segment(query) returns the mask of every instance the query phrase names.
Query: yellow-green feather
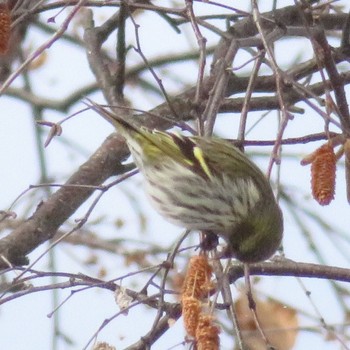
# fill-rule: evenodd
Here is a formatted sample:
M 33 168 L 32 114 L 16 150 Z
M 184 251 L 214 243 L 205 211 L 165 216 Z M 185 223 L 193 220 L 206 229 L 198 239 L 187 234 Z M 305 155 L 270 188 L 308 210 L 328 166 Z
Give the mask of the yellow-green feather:
M 229 254 L 244 262 L 256 262 L 269 258 L 279 246 L 283 232 L 283 218 L 268 180 L 257 166 L 232 144 L 224 140 L 197 136 L 188 137 L 140 127 L 112 113 L 91 101 L 89 106 L 115 126 L 126 139 L 137 165 L 143 173 L 147 192 L 158 212 L 173 223 L 192 229 L 215 233 L 223 237 L 227 241 Z
M 144 156 L 148 158 L 148 161 L 152 161 L 157 162 L 161 161 L 162 157 L 167 156 L 171 158 L 175 161 L 187 167 L 193 166 L 194 162 L 184 156 L 182 151 L 169 134 L 157 130 L 151 131 L 142 127 L 136 126 L 115 114 L 112 113 L 91 101 L 89 100 L 92 109 L 93 109 L 109 122 L 129 141 L 135 141 L 140 144 L 143 151 Z M 202 156 L 201 158 L 198 151 L 198 162 L 204 166 L 203 170 L 209 177 L 209 171 Z

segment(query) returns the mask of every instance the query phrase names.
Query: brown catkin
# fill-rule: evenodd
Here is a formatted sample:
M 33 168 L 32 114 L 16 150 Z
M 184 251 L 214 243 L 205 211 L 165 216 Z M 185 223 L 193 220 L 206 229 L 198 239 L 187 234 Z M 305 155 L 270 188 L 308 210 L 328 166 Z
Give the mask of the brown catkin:
M 181 294 L 181 299 L 183 320 L 185 329 L 188 335 L 195 338 L 200 312 L 201 314 L 202 301 L 207 295 L 209 291 L 210 281 L 212 270 L 210 265 L 209 265 L 207 256 L 201 255 L 192 257 L 189 262 L 189 266 L 183 283 Z
M 195 337 L 196 341 L 196 346 L 197 350 L 218 350 L 220 345 L 220 340 L 219 335 L 220 331 L 219 327 L 212 323 L 214 319 L 212 315 L 204 314 L 200 314 L 198 320 L 198 325 L 196 331 Z
M 207 257 L 203 255 L 195 256 L 190 259 L 189 266 L 185 278 L 183 285 L 181 296 L 184 297 L 193 297 L 200 300 L 208 294 L 208 292 L 212 270 L 210 265 L 209 265 Z
M 312 192 L 313 196 L 317 202 L 321 205 L 328 205 L 334 198 L 335 188 L 336 166 L 336 156 L 333 148 L 330 144 L 325 144 L 316 150 L 313 155 L 313 159 L 311 165 L 311 180 Z
M 183 297 L 182 300 L 182 313 L 184 325 L 186 331 L 189 336 L 194 337 L 195 337 L 196 331 L 197 328 L 199 315 L 201 311 L 201 302 L 197 299 L 193 297 Z
M 5 54 L 7 51 L 9 47 L 10 34 L 11 28 L 11 13 L 9 8 L 7 4 L 6 3 L 4 4 L 0 4 L 0 54 Z

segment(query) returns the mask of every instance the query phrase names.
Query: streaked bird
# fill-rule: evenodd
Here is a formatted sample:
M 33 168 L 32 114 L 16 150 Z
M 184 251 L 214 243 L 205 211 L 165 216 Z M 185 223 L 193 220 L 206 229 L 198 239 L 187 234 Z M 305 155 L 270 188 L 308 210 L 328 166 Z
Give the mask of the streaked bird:
M 259 262 L 267 259 L 273 255 L 280 245 L 283 233 L 283 216 L 274 196 L 270 183 L 260 169 L 237 148 L 227 141 L 211 137 L 193 136 L 189 137 L 141 127 L 130 121 L 124 119 L 91 101 L 89 106 L 112 124 L 125 138 L 131 153 L 137 166 L 144 177 L 146 192 L 157 211 L 164 217 L 173 223 L 191 230 L 197 230 L 207 233 L 213 233 L 223 238 L 227 244 L 226 253 L 245 263 Z

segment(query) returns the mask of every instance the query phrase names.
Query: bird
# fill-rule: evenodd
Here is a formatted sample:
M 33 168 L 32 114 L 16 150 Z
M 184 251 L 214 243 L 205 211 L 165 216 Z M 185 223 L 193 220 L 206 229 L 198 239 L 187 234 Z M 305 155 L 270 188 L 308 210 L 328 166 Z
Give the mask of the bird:
M 124 118 L 88 99 L 87 105 L 113 125 L 125 139 L 135 163 L 144 178 L 145 190 L 151 202 L 160 215 L 175 225 L 221 237 L 226 243 L 225 256 L 232 257 L 244 263 L 255 263 L 269 259 L 280 246 L 283 234 L 283 215 L 274 195 L 272 188 L 266 176 L 243 152 L 227 140 L 205 136 L 187 136 L 155 129 L 151 130 L 138 124 L 132 120 Z

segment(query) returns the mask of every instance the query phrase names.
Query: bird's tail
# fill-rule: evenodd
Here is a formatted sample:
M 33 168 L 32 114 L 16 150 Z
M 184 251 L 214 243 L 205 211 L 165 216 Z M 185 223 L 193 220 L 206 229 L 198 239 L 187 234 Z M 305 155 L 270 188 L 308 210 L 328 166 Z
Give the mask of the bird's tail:
M 115 127 L 121 134 L 127 138 L 131 136 L 134 137 L 139 134 L 140 134 L 140 128 L 134 125 L 123 118 L 109 111 L 105 108 L 93 101 L 88 98 L 85 100 L 89 101 L 86 104 L 87 106 L 96 112 Z
M 197 157 L 192 155 L 192 153 L 195 143 L 188 138 L 177 135 L 156 130 L 150 130 L 146 128 L 138 126 L 109 111 L 96 103 L 88 99 L 88 106 L 99 114 L 110 123 L 115 126 L 118 131 L 125 137 L 130 150 L 134 157 L 135 161 L 139 168 L 142 168 L 142 164 L 148 161 L 152 163 L 157 163 L 165 156 L 186 167 L 192 166 L 193 161 Z M 192 159 L 187 159 L 189 155 Z
M 163 150 L 158 149 L 161 146 L 157 140 L 150 131 L 136 125 L 109 111 L 105 108 L 89 99 L 87 99 L 88 103 L 86 103 L 88 107 L 95 111 L 114 126 L 126 140 L 136 164 L 141 171 L 143 168 L 144 159 L 149 160 L 158 159 Z

